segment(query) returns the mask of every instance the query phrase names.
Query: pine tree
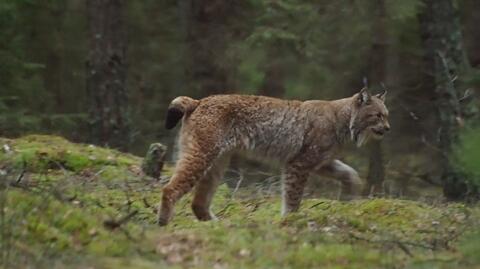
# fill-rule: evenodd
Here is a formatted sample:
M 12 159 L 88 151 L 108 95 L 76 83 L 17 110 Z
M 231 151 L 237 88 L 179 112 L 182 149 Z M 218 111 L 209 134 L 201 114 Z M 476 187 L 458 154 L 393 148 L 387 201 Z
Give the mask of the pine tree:
M 125 82 L 126 78 L 126 33 L 124 19 L 124 0 L 88 0 L 87 4 L 89 39 L 89 53 L 87 65 L 87 90 L 89 106 L 90 134 L 90 140 L 94 143 L 127 150 L 130 138 L 130 130 L 128 102 Z

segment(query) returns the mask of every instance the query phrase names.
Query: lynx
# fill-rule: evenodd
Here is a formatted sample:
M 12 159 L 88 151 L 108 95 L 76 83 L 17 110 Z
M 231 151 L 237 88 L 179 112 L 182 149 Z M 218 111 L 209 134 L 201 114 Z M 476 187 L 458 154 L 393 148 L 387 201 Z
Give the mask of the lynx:
M 351 97 L 332 101 L 312 100 L 306 101 L 284 100 L 261 96 L 235 95 L 216 95 L 197 100 L 184 96 L 178 97 L 172 101 L 168 109 L 166 119 L 166 129 L 172 129 L 182 119 L 182 124 L 179 140 L 179 158 L 170 182 L 164 187 L 158 218 L 159 225 L 166 225 L 171 220 L 175 203 L 184 195 L 196 187 L 191 208 L 198 219 L 204 221 L 216 218 L 209 209 L 212 197 L 228 163 L 231 152 L 237 150 L 251 150 L 263 155 L 279 159 L 284 165 L 282 197 L 282 215 L 298 210 L 302 197 L 305 184 L 310 174 L 326 175 L 334 177 L 340 181 L 345 192 L 355 194 L 361 190 L 362 181 L 355 170 L 336 158 L 342 145 L 351 140 L 361 147 L 370 137 L 381 139 L 390 128 L 388 121 L 388 111 L 384 103 L 386 92 L 372 96 L 365 88 Z

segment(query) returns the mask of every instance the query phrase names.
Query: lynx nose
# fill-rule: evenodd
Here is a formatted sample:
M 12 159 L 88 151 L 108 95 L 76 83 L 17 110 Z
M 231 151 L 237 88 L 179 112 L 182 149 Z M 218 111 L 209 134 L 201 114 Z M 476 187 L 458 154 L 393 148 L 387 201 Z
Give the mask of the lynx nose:
M 390 131 L 390 125 L 388 124 L 386 125 L 385 125 L 384 129 L 386 132 Z

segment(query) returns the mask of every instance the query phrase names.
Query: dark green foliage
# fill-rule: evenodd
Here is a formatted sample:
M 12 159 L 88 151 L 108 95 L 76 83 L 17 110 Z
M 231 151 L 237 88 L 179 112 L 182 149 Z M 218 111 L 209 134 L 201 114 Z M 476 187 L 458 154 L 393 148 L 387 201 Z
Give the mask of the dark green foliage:
M 1 35 L 0 42 L 0 134 L 5 135 L 16 135 L 35 132 L 47 132 L 60 133 L 76 139 L 86 134 L 86 124 L 83 88 L 85 84 L 84 79 L 84 40 L 77 37 L 82 35 L 85 19 L 82 13 L 82 6 L 73 2 L 52 0 L 52 1 L 9 0 L 0 2 L 0 29 Z
M 368 75 L 369 57 L 375 33 L 373 26 L 375 5 L 371 3 L 353 4 L 349 1 L 322 2 L 285 0 L 279 1 L 256 1 L 245 1 L 234 10 L 232 17 L 225 20 L 227 35 L 222 54 L 216 53 L 215 65 L 227 68 L 233 87 L 227 91 L 256 93 L 266 86 L 265 76 L 272 65 L 279 66 L 280 71 L 274 80 L 282 80 L 279 94 L 290 98 L 333 98 L 342 97 L 354 92 L 360 87 L 362 78 Z M 2 59 L 1 100 L 9 111 L 20 109 L 23 113 L 14 117 L 70 113 L 87 114 L 85 63 L 88 55 L 86 10 L 83 2 L 54 0 L 45 2 L 10 0 L 2 2 L 2 45 Z M 126 16 L 125 21 L 128 37 L 127 63 L 128 67 L 126 86 L 131 107 L 133 150 L 140 154 L 151 141 L 163 139 L 170 144 L 172 135 L 163 130 L 163 115 L 170 100 L 177 95 L 198 95 L 195 89 L 198 85 L 187 76 L 191 61 L 187 33 L 187 1 L 135 1 L 125 3 Z M 409 129 L 403 124 L 411 119 L 405 108 L 416 113 L 415 104 L 409 105 L 410 99 L 403 97 L 403 91 L 419 95 L 419 65 L 421 54 L 417 16 L 420 0 L 386 1 L 386 8 L 389 15 L 385 23 L 389 37 L 387 41 L 390 48 L 387 64 L 386 84 L 393 94 L 392 98 L 400 98 L 401 102 L 392 102 L 398 129 Z M 402 134 L 415 143 L 419 142 L 421 134 L 409 132 Z M 7 136 L 21 133 L 22 128 L 17 132 L 5 132 Z M 86 140 L 86 133 L 82 130 L 82 139 Z M 58 126 L 56 132 L 62 132 L 62 127 Z M 421 125 L 429 124 L 422 119 Z
M 478 199 L 478 193 L 480 190 L 480 166 L 478 165 L 478 161 L 480 157 L 480 131 L 478 127 L 472 127 L 463 131 L 460 135 L 460 139 L 459 143 L 455 146 L 454 151 L 454 159 L 456 167 L 469 179 L 466 183 L 468 190 L 468 195 L 470 198 L 474 198 Z
M 437 125 L 435 129 L 437 140 L 436 144 L 439 150 L 442 173 L 441 175 L 443 183 L 445 196 L 450 199 L 464 199 L 468 190 L 466 175 L 457 170 L 451 159 L 452 148 L 458 141 L 458 135 L 461 118 L 460 98 L 457 88 L 460 84 L 454 77 L 458 75 L 463 75 L 467 69 L 468 65 L 465 55 L 459 19 L 457 15 L 457 11 L 452 0 L 423 0 L 424 6 L 420 15 L 420 22 L 424 52 L 424 69 L 425 74 L 424 87 L 433 94 L 435 104 Z

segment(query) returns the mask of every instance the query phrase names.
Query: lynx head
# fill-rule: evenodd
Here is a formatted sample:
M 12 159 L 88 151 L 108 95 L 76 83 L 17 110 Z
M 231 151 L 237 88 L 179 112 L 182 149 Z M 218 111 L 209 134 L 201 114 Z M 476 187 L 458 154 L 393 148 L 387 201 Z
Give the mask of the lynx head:
M 374 95 L 370 95 L 366 88 L 365 88 L 353 96 L 354 101 L 352 106 L 352 110 L 349 128 L 352 140 L 359 146 L 363 145 L 370 137 L 377 139 L 383 138 L 383 135 L 391 129 L 388 120 L 388 111 L 384 103 L 386 95 L 386 91 L 380 94 Z

